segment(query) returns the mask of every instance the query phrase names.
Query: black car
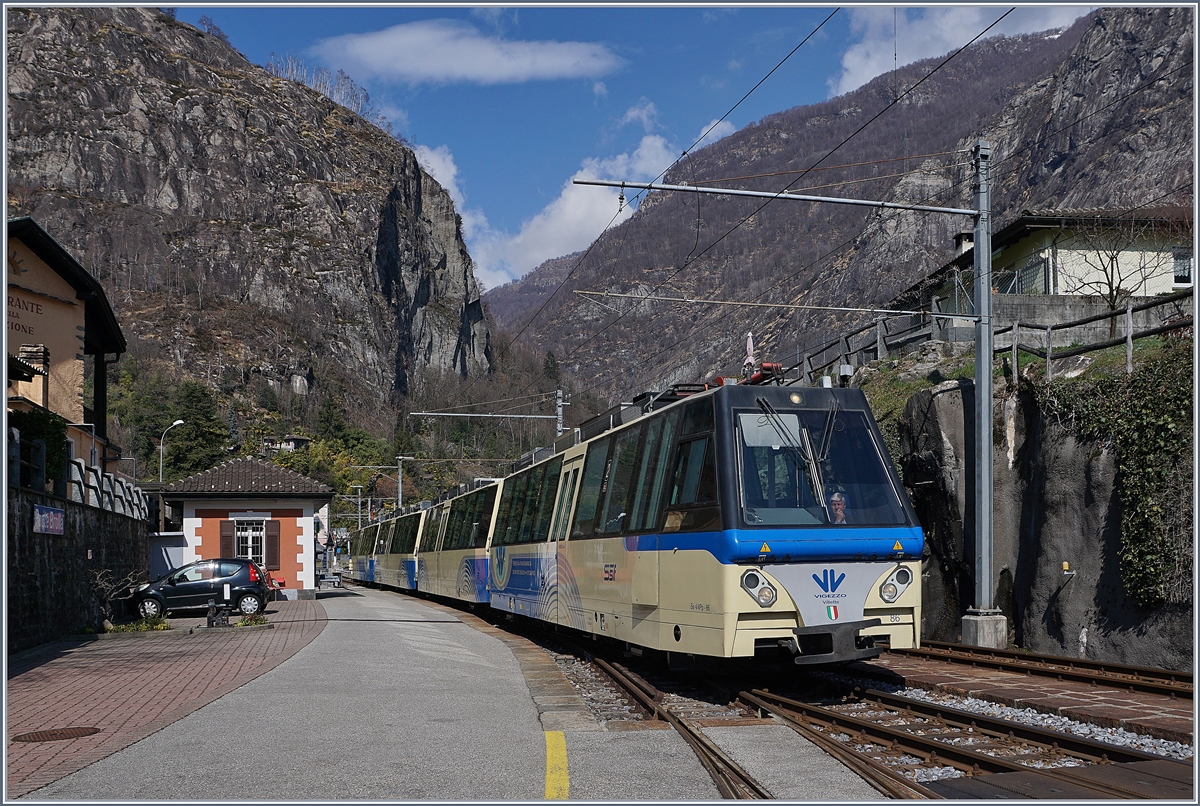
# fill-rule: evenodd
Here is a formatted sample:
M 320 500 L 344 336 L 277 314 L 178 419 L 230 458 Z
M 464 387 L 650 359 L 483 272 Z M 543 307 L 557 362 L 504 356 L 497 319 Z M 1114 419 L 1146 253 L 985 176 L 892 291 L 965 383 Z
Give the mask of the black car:
M 212 560 L 201 560 L 181 567 L 154 581 L 135 590 L 134 595 L 138 612 L 144 618 L 162 616 L 171 611 L 208 606 L 210 600 L 218 604 L 229 604 L 245 615 L 253 615 L 263 610 L 269 592 L 266 574 L 250 559 L 224 558 Z

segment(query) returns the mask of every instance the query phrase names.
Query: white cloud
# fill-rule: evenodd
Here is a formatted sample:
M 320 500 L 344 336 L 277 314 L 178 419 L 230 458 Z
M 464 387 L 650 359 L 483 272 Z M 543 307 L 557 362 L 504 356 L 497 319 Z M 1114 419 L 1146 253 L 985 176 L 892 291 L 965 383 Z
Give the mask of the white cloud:
M 458 170 L 452 154 L 448 146 L 444 145 L 433 148 L 423 145 L 416 145 L 413 150 L 420 166 L 438 182 L 449 193 L 457 208 L 462 209 L 465 205 L 465 197 L 458 185 L 457 180 Z
M 605 83 L 601 81 L 597 81 L 593 83 L 593 94 L 599 97 L 606 97 L 608 93 L 607 87 Z
M 712 143 L 735 132 L 736 128 L 732 123 L 727 120 L 720 120 L 715 119 L 704 126 L 697 135 L 698 142 L 695 148 L 700 148 Z
M 647 133 L 657 127 L 657 120 L 658 112 L 655 103 L 642 99 L 639 103 L 629 108 L 625 113 L 620 122 L 621 126 L 634 122 L 640 122 Z
M 519 83 L 536 80 L 595 78 L 617 70 L 624 62 L 602 44 L 585 42 L 519 41 L 485 35 L 468 23 L 451 20 L 428 20 L 398 25 L 377 32 L 341 35 L 320 41 L 312 49 L 313 54 L 355 76 L 411 84 L 472 83 L 486 85 Z
M 579 170 L 563 186 L 558 197 L 537 214 L 523 223 L 518 233 L 514 235 L 485 228 L 476 229 L 467 240 L 470 252 L 476 263 L 476 275 L 488 287 L 495 287 L 525 274 L 546 260 L 586 248 L 605 228 L 625 220 L 633 213 L 628 205 L 618 213 L 619 188 L 573 185 L 573 179 L 651 180 L 667 168 L 678 155 L 678 150 L 659 135 L 645 135 L 634 151 L 605 158 L 589 158 L 583 161 Z
M 891 70 L 897 65 L 903 66 L 922 59 L 945 55 L 963 46 L 1004 13 L 1004 8 L 995 6 L 953 7 L 935 7 L 923 9 L 902 9 L 894 16 L 892 7 L 859 7 L 851 11 L 851 33 L 859 40 L 842 55 L 842 72 L 829 80 L 830 96 L 846 93 Z M 988 36 L 1037 32 L 1067 26 L 1093 9 L 1079 6 L 1033 6 L 1018 8 L 989 32 Z

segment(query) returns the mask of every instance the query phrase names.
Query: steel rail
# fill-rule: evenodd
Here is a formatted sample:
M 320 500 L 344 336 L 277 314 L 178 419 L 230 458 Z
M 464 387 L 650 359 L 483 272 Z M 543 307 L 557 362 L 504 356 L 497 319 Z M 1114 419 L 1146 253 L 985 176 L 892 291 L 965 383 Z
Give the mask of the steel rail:
M 996 654 L 997 650 L 972 651 L 978 648 L 949 645 L 943 648 L 924 641 L 922 648 L 891 648 L 889 652 L 905 656 L 967 664 L 1004 671 L 1082 682 L 1113 688 L 1144 692 L 1189 699 L 1193 699 L 1193 687 L 1191 683 L 1173 682 L 1120 675 L 1116 672 L 1101 671 L 1069 666 L 1069 659 L 1056 659 L 1052 662 L 1025 661 L 1021 657 L 1007 657 Z
M 761 714 L 769 714 L 789 727 L 837 760 L 883 794 L 895 799 L 942 799 L 943 796 L 910 779 L 872 758 L 857 752 L 800 720 L 790 713 L 748 692 L 742 692 L 737 696 Z
M 687 720 L 674 714 L 656 699 L 657 690 L 640 678 L 636 682 L 625 669 L 600 658 L 595 658 L 593 662 L 657 718 L 669 723 L 691 747 L 725 799 L 774 799 L 772 794 L 757 782 L 696 727 Z
M 1053 655 L 992 648 L 974 647 L 939 641 L 922 640 L 922 646 L 937 649 L 948 649 L 1049 664 L 1057 664 L 1073 668 L 1120 674 L 1142 679 L 1181 683 L 1188 686 L 1193 685 L 1194 676 L 1192 672 L 1170 670 L 1158 668 Z
M 1064 752 L 1099 763 L 1123 763 L 1161 759 L 1166 757 L 1139 750 L 1106 743 L 1083 737 L 973 713 L 925 701 L 869 689 L 859 693 L 860 700 L 877 702 L 887 708 L 898 709 L 940 720 L 945 723 L 979 731 L 985 734 L 992 733 L 1001 737 L 1008 736 L 1054 747 Z
M 1138 796 L 1126 789 L 1090 781 L 1083 781 L 1051 769 L 1034 767 L 977 752 L 908 731 L 887 726 L 756 689 L 752 694 L 767 702 L 795 712 L 806 719 L 849 734 L 856 734 L 889 749 L 901 748 L 915 756 L 922 757 L 930 762 L 952 766 L 969 774 L 1018 772 L 1043 775 L 1060 782 L 1083 787 L 1111 797 L 1129 798 Z

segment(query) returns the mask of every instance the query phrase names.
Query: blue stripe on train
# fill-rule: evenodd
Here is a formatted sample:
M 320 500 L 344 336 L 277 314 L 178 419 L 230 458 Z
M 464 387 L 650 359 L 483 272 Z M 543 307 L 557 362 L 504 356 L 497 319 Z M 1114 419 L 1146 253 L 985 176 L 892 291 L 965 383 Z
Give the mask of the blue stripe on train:
M 845 527 L 829 528 L 729 530 L 723 531 L 632 536 L 624 538 L 626 549 L 632 551 L 705 550 L 722 563 L 787 561 L 884 559 L 900 554 L 907 558 L 920 557 L 923 549 L 923 534 L 919 527 Z

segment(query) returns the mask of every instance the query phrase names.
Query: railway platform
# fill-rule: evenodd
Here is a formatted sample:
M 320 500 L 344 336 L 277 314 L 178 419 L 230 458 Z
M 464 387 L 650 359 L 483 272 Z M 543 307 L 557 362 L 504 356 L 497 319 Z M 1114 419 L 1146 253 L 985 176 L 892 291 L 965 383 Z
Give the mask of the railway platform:
M 64 728 L 97 729 L 88 735 L 54 741 L 9 743 L 5 799 L 49 800 L 468 800 L 715 800 L 720 794 L 690 748 L 674 731 L 657 729 L 610 730 L 599 723 L 547 653 L 467 613 L 396 593 L 350 587 L 320 592 L 318 600 L 272 603 L 266 613 L 272 628 L 204 629 L 205 616 L 172 620 L 172 632 L 50 644 L 10 658 L 8 736 Z M 781 782 L 784 797 L 859 800 L 879 796 L 830 758 L 812 758 L 812 792 L 800 792 L 795 782 Z M 707 728 L 731 748 L 766 770 L 782 766 L 754 748 L 764 741 L 755 732 L 779 726 L 734 727 Z M 782 740 L 773 752 L 790 753 Z

